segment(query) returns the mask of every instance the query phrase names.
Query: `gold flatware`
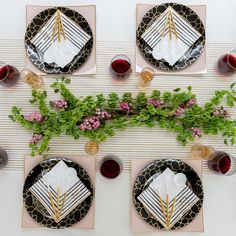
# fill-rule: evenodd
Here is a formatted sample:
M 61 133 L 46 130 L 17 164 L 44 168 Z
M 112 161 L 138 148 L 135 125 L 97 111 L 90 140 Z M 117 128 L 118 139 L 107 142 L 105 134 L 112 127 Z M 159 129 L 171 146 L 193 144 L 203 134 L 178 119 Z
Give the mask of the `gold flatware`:
M 173 201 L 173 203 L 171 209 L 170 215 L 168 217 L 169 226 L 171 221 L 171 220 L 174 210 L 176 203 L 176 196 Z
M 166 196 L 166 207 L 167 221 L 167 227 L 169 227 L 169 197 L 167 193 Z
M 57 214 L 57 210 L 54 204 L 54 201 L 53 200 L 51 191 L 49 191 L 49 196 L 51 205 L 53 209 L 54 217 L 57 223 L 57 217 L 58 219 Z
M 61 18 L 61 14 L 60 10 L 57 10 L 56 15 L 56 19 L 55 24 L 53 30 L 52 38 L 52 42 L 54 41 L 56 33 L 57 32 L 58 40 L 60 43 L 61 39 L 61 32 L 62 34 L 64 39 L 66 39 L 64 28 L 63 23 Z
M 169 35 L 171 41 L 172 38 L 172 28 L 174 29 L 174 33 L 176 37 L 177 40 L 178 36 L 178 35 L 175 23 L 173 17 L 173 15 L 171 9 L 170 9 L 168 13 L 168 14 L 163 30 L 162 34 L 162 38 L 164 37 L 166 29 L 167 29 L 168 26 L 169 30 Z
M 172 13 L 173 12 L 169 11 L 168 19 L 169 27 L 169 33 L 170 41 L 172 38 L 172 21 L 171 17 Z
M 169 14 L 171 13 L 168 13 L 168 16 L 164 26 L 162 34 L 162 38 L 163 38 L 168 24 L 169 20 Z
M 171 20 L 173 25 L 174 31 L 176 38 L 177 40 L 178 36 L 178 35 L 175 22 L 174 21 L 172 11 L 171 14 Z
M 62 204 L 60 208 L 60 216 L 61 218 L 61 214 L 64 207 L 67 196 L 67 192 L 65 192 L 63 199 Z
M 63 197 L 62 203 L 60 205 L 60 188 L 57 188 L 56 199 L 56 205 L 54 202 L 51 191 L 49 191 L 50 202 L 53 209 L 54 218 L 57 223 L 60 221 L 61 214 L 65 204 L 67 196 L 67 192 L 66 191 Z
M 163 215 L 165 219 L 165 223 L 167 226 L 168 222 L 167 213 L 166 213 L 163 202 L 162 198 L 160 196 L 160 202 L 162 210 Z
M 60 25 L 60 29 L 62 33 L 64 40 L 66 38 L 63 24 L 62 19 L 60 14 L 59 13 Z

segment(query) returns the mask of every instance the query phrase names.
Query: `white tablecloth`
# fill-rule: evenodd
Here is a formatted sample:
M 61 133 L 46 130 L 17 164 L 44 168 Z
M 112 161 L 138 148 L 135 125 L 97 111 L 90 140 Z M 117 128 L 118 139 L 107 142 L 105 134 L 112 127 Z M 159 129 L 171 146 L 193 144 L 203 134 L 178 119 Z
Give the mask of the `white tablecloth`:
M 59 231 L 54 231 L 46 229 L 38 229 L 26 230 L 21 228 L 22 189 L 23 181 L 23 171 L 7 170 L 5 171 L 0 171 L 0 184 L 1 188 L 0 201 L 0 235 L 9 235 L 13 236 L 30 235 L 38 236 L 47 235 L 65 235 L 69 236 L 76 235 L 100 236 L 117 235 L 127 236 L 132 235 L 130 228 L 130 176 L 128 171 L 124 171 L 120 177 L 113 181 L 105 181 L 97 172 L 96 192 L 95 230 L 91 231 L 84 231 L 76 229 L 70 229 Z M 135 41 L 135 25 L 136 3 L 157 3 L 154 1 L 118 0 L 99 0 L 95 1 L 75 0 L 51 0 L 50 2 L 45 0 L 0 0 L 0 39 L 23 39 L 25 30 L 25 4 L 52 5 L 64 5 L 93 4 L 97 4 L 97 41 Z M 213 175 L 204 175 L 203 183 L 205 190 L 204 212 L 205 220 L 205 233 L 200 235 L 215 236 L 222 235 L 235 236 L 236 207 L 235 209 L 236 187 L 235 189 L 236 177 L 227 177 L 225 178 Z M 235 19 L 236 1 L 232 0 L 218 1 L 213 0 L 205 1 L 188 1 L 182 0 L 181 3 L 186 4 L 207 4 L 207 38 L 209 43 L 236 43 L 236 32 Z M 163 86 L 166 80 L 166 89 L 170 89 L 175 86 L 174 80 L 168 80 L 159 77 L 159 83 L 155 82 L 154 87 Z M 197 77 L 193 87 L 196 93 L 201 93 L 202 88 L 209 85 L 203 81 L 197 83 Z M 205 99 L 209 97 L 211 92 L 215 90 L 214 85 L 214 81 L 219 79 L 216 73 L 213 73 L 211 83 L 213 87 L 209 88 L 210 92 L 205 95 Z M 185 76 L 182 80 L 176 79 L 176 87 L 189 84 L 189 79 Z M 176 145 L 177 150 L 176 153 L 179 158 L 182 149 L 186 155 L 186 149 Z M 111 140 L 106 147 L 106 152 L 113 152 Z M 119 92 L 126 91 L 126 87 L 119 86 L 113 88 Z M 13 160 L 15 154 L 17 157 L 18 150 L 11 150 L 11 157 Z M 196 235 L 196 233 L 175 233 L 177 235 Z M 210 58 L 211 62 L 219 56 L 217 52 Z M 86 80 L 81 79 L 81 90 L 86 84 Z M 4 140 L 5 135 L 2 131 L 0 134 L 0 140 Z M 7 56 L 3 55 L 0 54 L 0 59 L 6 60 Z M 96 87 L 92 92 L 97 93 L 101 87 Z M 135 86 L 135 82 L 132 81 L 127 84 Z M 169 236 L 175 232 L 162 233 Z M 235 154 L 235 148 L 230 148 L 231 152 Z M 7 132 L 1 125 L 0 119 L 0 128 Z M 171 135 L 169 140 L 175 142 Z M 87 94 L 89 91 L 83 91 L 82 94 Z M 82 151 L 82 147 L 78 151 L 78 155 Z M 140 137 L 137 142 L 138 143 L 142 141 Z M 104 75 L 101 73 L 101 82 Z M 127 155 L 123 149 L 122 154 Z M 231 82 L 236 81 L 232 77 Z M 12 94 L 9 98 L 15 98 Z M 115 145 L 115 151 L 119 151 Z M 61 151 L 59 145 L 57 150 Z

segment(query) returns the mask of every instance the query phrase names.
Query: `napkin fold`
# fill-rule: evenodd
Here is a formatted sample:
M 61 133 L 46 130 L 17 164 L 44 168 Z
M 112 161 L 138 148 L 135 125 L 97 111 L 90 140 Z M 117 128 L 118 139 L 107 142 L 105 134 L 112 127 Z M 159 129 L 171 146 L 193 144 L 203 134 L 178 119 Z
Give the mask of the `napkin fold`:
M 138 196 L 138 199 L 151 214 L 168 230 L 186 214 L 191 208 L 195 204 L 200 200 L 195 193 L 185 184 L 177 185 L 174 181 L 176 174 L 168 168 L 164 172 L 154 179 L 152 183 Z
M 151 25 L 141 36 L 146 43 L 150 46 L 152 53 L 153 57 L 158 60 L 165 59 L 172 67 L 188 50 L 202 35 L 190 25 L 189 22 L 176 12 L 172 7 L 168 7 Z M 170 24 L 169 19 L 170 15 L 172 20 Z
M 76 207 L 88 197 L 91 193 L 85 186 L 78 177 L 75 169 L 67 166 L 64 161 L 61 160 L 48 172 L 44 175 L 35 183 L 31 186 L 29 190 L 40 202 L 46 209 L 53 219 L 57 222 L 59 222 L 65 217 Z
M 174 181 L 175 173 L 168 168 L 166 168 L 164 172 L 155 178 L 150 185 L 150 186 L 154 191 L 158 193 L 158 194 L 162 199 L 166 199 L 166 195 L 167 193 L 169 197 L 169 201 L 173 200 L 183 189 L 187 185 L 176 185 L 176 183 Z
M 35 36 L 32 40 L 32 42 L 43 55 L 44 61 L 49 64 L 54 63 L 63 68 L 64 67 L 73 60 L 74 56 L 78 54 L 88 41 L 90 40 L 91 36 L 86 33 L 81 27 L 60 11 L 58 9 L 55 13 L 42 28 Z M 60 22 L 58 22 L 58 13 L 60 18 Z

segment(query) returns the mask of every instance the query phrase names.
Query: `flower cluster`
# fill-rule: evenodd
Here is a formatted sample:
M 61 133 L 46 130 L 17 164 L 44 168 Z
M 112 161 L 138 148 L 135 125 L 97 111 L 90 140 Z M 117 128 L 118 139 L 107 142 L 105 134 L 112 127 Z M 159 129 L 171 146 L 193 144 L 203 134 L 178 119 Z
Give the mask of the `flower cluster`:
M 85 118 L 83 122 L 80 126 L 80 128 L 82 131 L 89 130 L 98 129 L 100 126 L 100 121 L 98 117 L 96 116 L 93 116 Z
M 159 107 L 163 105 L 163 102 L 161 100 L 153 99 L 148 99 L 147 102 L 147 104 L 151 104 L 155 106 L 155 107 Z
M 201 129 L 192 127 L 192 129 L 191 127 L 193 137 L 198 138 L 202 136 L 202 130 Z
M 33 135 L 29 143 L 30 144 L 35 144 L 40 141 L 43 137 L 42 134 L 33 134 Z
M 128 113 L 132 112 L 132 105 L 127 102 L 121 102 L 119 105 L 120 110 L 125 111 L 129 112 Z
M 34 122 L 32 121 L 41 122 L 43 118 L 43 117 L 39 112 L 33 112 L 29 114 L 24 116 L 24 117 L 27 121 Z
M 104 110 L 97 108 L 94 116 L 86 117 L 83 122 L 80 126 L 80 129 L 83 131 L 87 130 L 91 130 L 98 129 L 99 128 L 101 124 L 101 120 L 107 120 L 111 118 L 111 114 Z
M 191 107 L 197 103 L 197 101 L 194 97 L 193 99 L 191 99 L 186 103 L 186 107 L 190 108 Z
M 218 116 L 225 118 L 231 117 L 230 116 L 229 112 L 224 108 L 222 107 L 220 108 L 215 109 L 215 112 L 214 110 L 213 115 Z
M 185 110 L 183 108 L 179 107 L 180 108 L 177 108 L 174 114 L 176 117 L 180 117 L 182 114 L 183 116 L 183 114 Z
M 110 119 L 111 118 L 111 114 L 104 110 L 98 109 L 96 109 L 96 113 L 95 113 L 98 118 L 98 119 L 102 120 L 103 119 Z
M 56 108 L 60 109 L 63 108 L 67 108 L 68 106 L 67 101 L 66 101 L 62 99 L 58 100 L 55 100 L 51 103 L 53 103 L 53 107 Z

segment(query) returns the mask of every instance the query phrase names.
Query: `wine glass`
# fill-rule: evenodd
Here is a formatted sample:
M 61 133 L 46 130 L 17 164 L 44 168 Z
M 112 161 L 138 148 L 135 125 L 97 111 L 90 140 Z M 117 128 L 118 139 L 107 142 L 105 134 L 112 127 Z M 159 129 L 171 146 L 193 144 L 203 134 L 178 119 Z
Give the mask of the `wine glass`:
M 151 82 L 154 78 L 155 76 L 155 72 L 152 68 L 148 67 L 144 68 L 143 68 L 140 74 L 140 78 L 139 83 L 138 85 L 141 90 L 146 90 L 149 85 L 150 87 Z
M 6 151 L 4 149 L 0 148 L 0 169 L 4 168 L 7 164 L 8 160 L 8 155 Z
M 43 78 L 35 73 L 28 69 L 24 69 L 20 72 L 20 76 L 22 81 L 31 85 L 33 89 L 41 89 L 43 87 L 44 81 L 43 83 Z
M 123 79 L 129 76 L 132 71 L 131 66 L 131 61 L 126 55 L 122 54 L 118 54 L 112 59 L 110 67 L 111 69 L 112 74 L 117 78 L 119 79 Z
M 212 158 L 209 160 L 208 161 L 208 168 L 214 173 L 222 175 L 228 176 L 232 175 L 236 173 L 236 158 L 229 154 L 225 152 L 221 151 L 216 151 L 216 152 L 212 154 Z
M 101 175 L 105 177 L 105 178 L 112 179 L 116 178 L 121 172 L 123 168 L 122 160 L 117 156 L 112 154 L 107 154 L 109 155 L 104 156 L 99 163 L 99 168 Z
M 11 86 L 16 84 L 19 78 L 19 71 L 14 66 L 10 65 L 7 64 L 1 61 L 0 62 L 0 81 L 2 85 L 7 86 Z
M 236 71 L 236 48 L 228 53 L 223 55 L 219 58 L 217 62 L 217 66 L 219 71 L 222 75 L 229 76 L 235 73 Z

